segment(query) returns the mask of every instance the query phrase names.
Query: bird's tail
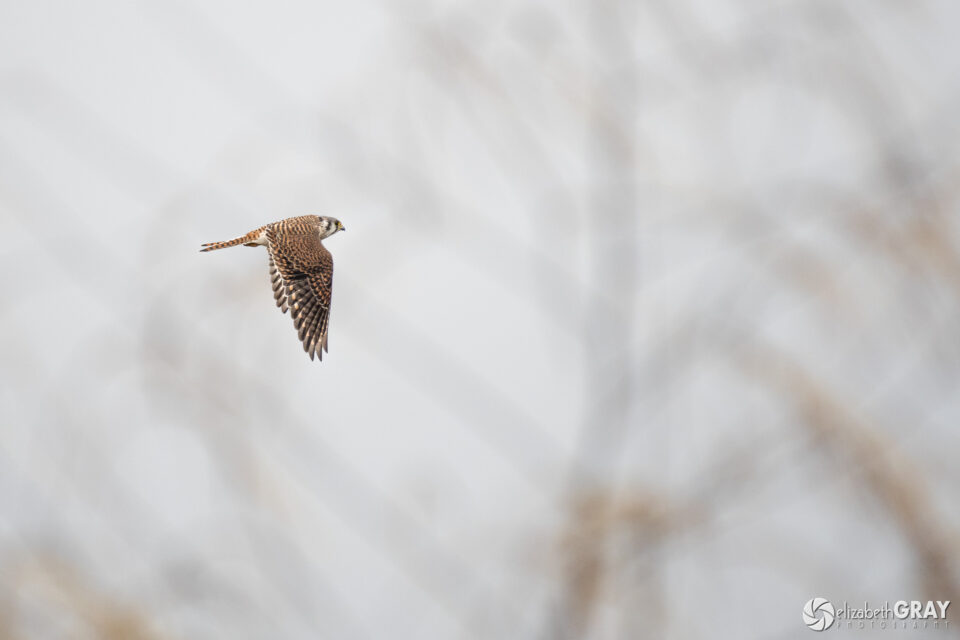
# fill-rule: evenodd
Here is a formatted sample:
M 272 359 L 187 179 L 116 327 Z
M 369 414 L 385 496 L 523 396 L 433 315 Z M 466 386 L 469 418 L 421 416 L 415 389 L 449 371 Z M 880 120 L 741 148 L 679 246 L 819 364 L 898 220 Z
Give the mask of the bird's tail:
M 226 241 L 202 244 L 201 252 L 206 252 L 236 246 L 242 244 L 248 246 L 257 246 L 265 243 L 262 236 L 268 227 L 264 226 L 248 233 L 243 236 L 230 240 Z

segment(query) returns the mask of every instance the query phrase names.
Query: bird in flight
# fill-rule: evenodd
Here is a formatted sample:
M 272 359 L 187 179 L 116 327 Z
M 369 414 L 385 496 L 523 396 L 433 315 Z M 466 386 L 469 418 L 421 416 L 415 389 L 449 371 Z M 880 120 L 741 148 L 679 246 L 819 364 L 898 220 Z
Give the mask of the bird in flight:
M 250 247 L 264 246 L 268 249 L 270 272 L 276 304 L 285 314 L 289 309 L 304 349 L 313 361 L 315 355 L 322 359 L 323 351 L 328 351 L 327 340 L 333 276 L 333 258 L 321 241 L 345 228 L 338 219 L 325 216 L 308 215 L 290 218 L 268 224 L 232 240 L 202 244 L 201 253 L 241 245 Z

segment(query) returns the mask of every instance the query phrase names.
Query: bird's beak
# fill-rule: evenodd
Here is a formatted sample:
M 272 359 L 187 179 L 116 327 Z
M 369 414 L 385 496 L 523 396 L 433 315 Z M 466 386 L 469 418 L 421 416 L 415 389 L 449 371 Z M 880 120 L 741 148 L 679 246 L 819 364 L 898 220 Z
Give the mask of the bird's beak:
M 339 229 L 340 231 L 344 231 L 347 229 L 341 224 L 339 224 Z

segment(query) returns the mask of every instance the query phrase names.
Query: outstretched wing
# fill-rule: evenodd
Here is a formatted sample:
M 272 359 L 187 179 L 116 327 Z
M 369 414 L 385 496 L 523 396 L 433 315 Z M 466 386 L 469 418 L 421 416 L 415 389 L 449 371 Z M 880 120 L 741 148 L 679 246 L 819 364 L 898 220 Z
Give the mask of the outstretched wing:
M 272 283 L 276 304 L 285 312 L 289 309 L 293 318 L 295 327 L 306 351 L 313 360 L 316 354 L 322 360 L 322 352 L 327 349 L 327 337 L 330 306 L 332 294 L 333 266 L 332 256 L 322 244 L 315 230 L 311 229 L 295 230 L 273 228 L 267 231 Z

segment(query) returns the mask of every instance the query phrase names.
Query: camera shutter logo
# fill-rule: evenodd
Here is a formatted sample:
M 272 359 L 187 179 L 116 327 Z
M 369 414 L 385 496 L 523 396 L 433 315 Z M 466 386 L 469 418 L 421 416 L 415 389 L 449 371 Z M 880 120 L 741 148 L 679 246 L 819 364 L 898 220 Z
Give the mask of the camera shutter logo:
M 824 598 L 820 597 L 816 597 L 806 602 L 803 609 L 803 621 L 809 628 L 815 631 L 823 631 L 828 629 L 833 625 L 836 613 L 834 607 L 831 602 Z

